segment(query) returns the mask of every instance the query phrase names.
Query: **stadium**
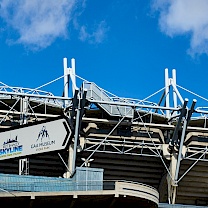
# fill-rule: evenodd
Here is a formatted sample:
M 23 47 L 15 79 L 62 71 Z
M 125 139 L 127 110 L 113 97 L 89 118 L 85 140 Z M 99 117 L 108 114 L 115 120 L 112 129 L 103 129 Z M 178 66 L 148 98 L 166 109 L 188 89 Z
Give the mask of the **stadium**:
M 77 79 L 81 78 L 75 73 L 75 59 L 71 59 L 71 63 L 64 57 L 63 62 L 64 75 L 44 85 L 48 85 L 59 80 L 63 80 L 64 95 L 56 96 L 49 92 L 43 91 L 39 88 L 33 89 L 9 86 L 1 82 L 0 91 L 0 177 L 0 203 L 11 207 L 17 204 L 22 207 L 43 207 L 53 205 L 64 207 L 128 207 L 204 207 L 208 205 L 208 158 L 207 153 L 208 137 L 207 116 L 208 112 L 206 107 L 196 107 L 198 98 L 208 101 L 207 99 L 185 89 L 191 96 L 192 100 L 181 95 L 179 88 L 185 90 L 176 83 L 176 70 L 172 70 L 171 77 L 169 71 L 165 68 L 164 88 L 142 100 L 119 97 L 103 89 L 92 82 L 81 79 L 81 85 L 77 87 Z M 151 100 L 154 95 L 160 96 L 158 102 L 152 102 Z

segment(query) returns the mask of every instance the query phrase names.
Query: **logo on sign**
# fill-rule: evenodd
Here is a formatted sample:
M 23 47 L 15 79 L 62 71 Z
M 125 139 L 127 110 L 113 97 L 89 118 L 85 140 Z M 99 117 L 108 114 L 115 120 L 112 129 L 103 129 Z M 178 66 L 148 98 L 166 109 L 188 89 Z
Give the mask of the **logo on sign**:
M 22 145 L 21 146 L 17 139 L 17 135 L 14 139 L 10 138 L 5 141 L 4 142 L 1 149 L 0 150 L 0 157 L 5 157 L 15 155 L 21 154 L 23 148 Z
M 50 149 L 50 146 L 55 144 L 55 140 L 50 140 L 50 138 L 47 128 L 46 130 L 46 126 L 42 126 L 42 128 L 38 134 L 37 136 L 36 143 L 32 144 L 31 146 L 32 150 L 34 148 L 36 148 L 36 151 L 47 150 L 45 149 Z
M 47 130 L 45 126 L 44 125 L 38 135 L 38 137 L 36 141 L 37 143 L 37 141 L 41 141 L 42 142 L 44 138 L 51 140 L 50 139 L 50 138 Z

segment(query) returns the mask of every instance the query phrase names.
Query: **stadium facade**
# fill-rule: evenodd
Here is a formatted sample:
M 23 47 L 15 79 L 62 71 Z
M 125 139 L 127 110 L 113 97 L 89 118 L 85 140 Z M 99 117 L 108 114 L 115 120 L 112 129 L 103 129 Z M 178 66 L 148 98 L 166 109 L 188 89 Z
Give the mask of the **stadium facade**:
M 71 58 L 71 66 L 68 67 L 67 59 L 63 58 L 64 75 L 42 86 L 46 86 L 63 78 L 63 96 L 56 96 L 39 88 L 33 89 L 18 87 L 12 87 L 2 83 L 0 87 L 0 191 L 0 202 L 12 206 L 18 202 L 23 207 L 39 207 L 56 204 L 62 207 L 80 207 L 84 206 L 101 207 L 200 207 L 208 205 L 208 162 L 207 150 L 208 141 L 207 107 L 196 107 L 197 99 L 208 100 L 187 90 L 193 99 L 183 98 L 178 89 L 185 89 L 176 84 L 176 70 L 172 70 L 172 77 L 169 76 L 168 69 L 165 69 L 165 87 L 143 100 L 123 98 L 114 95 L 101 88 L 94 83 L 80 78 L 75 72 L 75 60 Z M 154 95 L 160 95 L 157 103 L 150 101 Z M 76 83 L 78 78 L 82 80 L 81 86 L 77 87 Z

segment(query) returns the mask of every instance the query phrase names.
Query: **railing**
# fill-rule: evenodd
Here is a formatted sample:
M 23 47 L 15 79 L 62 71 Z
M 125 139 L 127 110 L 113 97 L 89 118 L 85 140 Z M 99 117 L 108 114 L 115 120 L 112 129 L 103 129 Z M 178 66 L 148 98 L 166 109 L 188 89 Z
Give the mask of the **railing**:
M 94 180 L 76 181 L 70 178 L 56 178 L 52 179 L 51 177 L 46 178 L 48 177 L 28 176 L 21 176 L 21 178 L 17 176 L 18 177 L 10 177 L 8 176 L 4 178 L 1 175 L 0 180 L 0 192 L 47 192 L 68 191 L 82 191 L 99 190 L 103 190 L 103 181 Z
M 144 199 L 149 200 L 157 204 L 159 203 L 159 195 L 158 191 L 154 188 L 150 186 L 141 183 L 137 183 L 128 181 L 113 181 L 91 180 L 84 180 L 76 181 L 72 178 L 58 178 L 48 177 L 26 176 L 22 176 L 6 174 L 5 178 L 1 173 L 0 182 L 0 197 L 5 197 L 5 193 L 8 196 L 16 196 L 20 194 L 23 196 L 29 193 L 34 194 L 39 194 L 41 193 L 47 195 L 49 192 L 54 194 L 57 193 L 62 193 L 75 194 L 90 195 L 92 192 L 99 195 L 108 194 L 114 195 L 116 197 L 122 196 L 124 197 L 129 196 L 138 197 Z

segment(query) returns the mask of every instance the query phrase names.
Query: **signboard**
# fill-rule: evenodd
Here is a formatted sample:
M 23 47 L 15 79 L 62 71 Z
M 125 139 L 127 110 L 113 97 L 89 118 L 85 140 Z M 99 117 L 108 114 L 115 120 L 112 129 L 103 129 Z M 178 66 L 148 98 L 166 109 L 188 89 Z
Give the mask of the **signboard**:
M 17 128 L 11 129 L 0 133 L 0 160 L 24 156 L 41 153 L 58 150 L 64 149 L 69 141 L 71 134 L 71 130 L 69 125 L 65 118 L 58 118 L 60 119 L 47 121 L 39 123 L 32 125 L 24 125 Z

